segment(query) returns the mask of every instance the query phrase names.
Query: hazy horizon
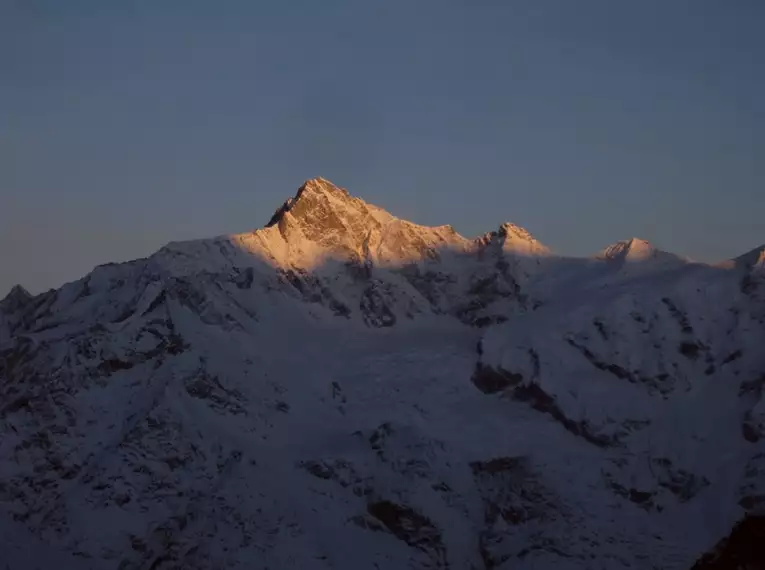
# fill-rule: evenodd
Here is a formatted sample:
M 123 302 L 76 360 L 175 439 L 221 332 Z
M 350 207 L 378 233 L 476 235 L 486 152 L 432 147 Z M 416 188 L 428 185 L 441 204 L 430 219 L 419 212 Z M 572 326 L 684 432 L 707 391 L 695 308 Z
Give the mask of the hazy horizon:
M 588 256 L 619 240 L 641 237 L 668 251 L 709 263 L 734 257 L 765 243 L 761 218 L 765 202 L 765 78 L 763 74 L 765 5 L 751 0 L 729 4 L 701 1 L 623 3 L 551 0 L 540 2 L 391 2 L 374 6 L 343 2 L 281 4 L 169 2 L 151 6 L 110 2 L 7 2 L 0 9 L 0 163 L 0 298 L 17 282 L 35 293 L 80 278 L 98 264 L 147 256 L 168 242 L 262 228 L 274 211 L 307 178 L 321 176 L 404 219 L 427 225 L 451 224 L 467 238 L 495 229 L 503 220 L 519 224 L 561 255 Z

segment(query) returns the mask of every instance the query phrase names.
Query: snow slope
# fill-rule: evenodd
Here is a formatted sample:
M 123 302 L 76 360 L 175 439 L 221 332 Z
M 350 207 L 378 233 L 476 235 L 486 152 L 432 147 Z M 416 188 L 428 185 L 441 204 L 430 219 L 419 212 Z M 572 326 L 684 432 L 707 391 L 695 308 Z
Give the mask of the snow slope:
M 688 568 L 747 512 L 757 513 L 765 501 L 765 359 L 761 353 L 765 328 L 765 280 L 755 260 L 714 267 L 690 263 L 634 239 L 587 260 L 557 257 L 525 230 L 510 223 L 475 239 L 463 238 L 449 226 L 425 227 L 401 220 L 320 178 L 309 181 L 276 212 L 266 227 L 249 233 L 170 244 L 147 259 L 98 267 L 83 279 L 35 297 L 17 288 L 0 305 L 0 430 L 0 568 L 56 567 L 77 569 L 312 568 L 362 569 L 439 568 Z

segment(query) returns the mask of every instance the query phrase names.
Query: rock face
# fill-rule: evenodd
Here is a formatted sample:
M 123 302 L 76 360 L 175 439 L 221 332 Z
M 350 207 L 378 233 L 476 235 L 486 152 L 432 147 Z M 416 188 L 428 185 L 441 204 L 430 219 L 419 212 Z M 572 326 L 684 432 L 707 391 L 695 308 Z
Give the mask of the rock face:
M 20 323 L 21 318 L 33 297 L 22 287 L 16 284 L 11 290 L 5 298 L 0 301 L 0 344 L 10 338 L 16 328 Z
M 589 259 L 559 258 L 518 225 L 506 224 L 475 239 L 463 238 L 451 226 L 426 227 L 401 220 L 320 178 L 306 182 L 274 215 L 267 226 L 254 232 L 167 245 L 149 258 L 98 267 L 83 279 L 37 296 L 15 287 L 0 306 L 0 567 L 113 568 L 319 568 L 583 568 L 690 568 L 744 517 L 758 521 L 765 499 L 765 297 L 759 252 L 719 266 L 696 265 L 633 238 Z M 717 549 L 715 569 L 750 552 L 736 537 Z
M 693 570 L 736 570 L 740 569 L 755 570 L 765 569 L 765 516 L 748 516 L 735 526 L 729 537 L 721 541 L 713 551 L 705 555 L 693 566 Z

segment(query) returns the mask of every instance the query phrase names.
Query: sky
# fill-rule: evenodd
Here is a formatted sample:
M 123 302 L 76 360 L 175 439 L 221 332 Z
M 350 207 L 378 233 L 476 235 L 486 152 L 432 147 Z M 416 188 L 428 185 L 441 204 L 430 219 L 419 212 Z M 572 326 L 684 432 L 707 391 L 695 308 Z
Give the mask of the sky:
M 34 293 L 80 278 L 98 264 L 147 256 L 169 241 L 248 231 L 263 226 L 276 208 L 308 178 L 322 176 L 400 217 L 428 225 L 452 224 L 462 235 L 473 236 L 495 229 L 503 220 L 520 224 L 561 255 L 589 255 L 622 238 L 644 237 L 663 249 L 708 262 L 728 258 L 765 243 L 765 3 L 760 0 L 400 0 L 180 1 L 0 0 L 0 296 L 18 282 Z

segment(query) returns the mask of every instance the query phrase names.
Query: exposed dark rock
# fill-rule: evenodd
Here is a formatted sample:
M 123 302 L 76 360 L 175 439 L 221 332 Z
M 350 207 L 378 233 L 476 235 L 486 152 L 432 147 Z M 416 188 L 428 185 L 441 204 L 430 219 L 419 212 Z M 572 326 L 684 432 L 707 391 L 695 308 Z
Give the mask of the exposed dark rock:
M 758 399 L 765 389 L 765 373 L 753 379 L 742 382 L 742 383 L 739 389 L 739 396 L 743 396 L 747 395 L 752 396 L 755 400 Z
M 454 277 L 450 275 L 429 269 L 423 270 L 416 264 L 410 264 L 405 266 L 399 271 L 407 280 L 434 308 L 438 306 L 442 297 L 446 295 L 447 288 L 456 283 Z
M 678 308 L 673 301 L 666 297 L 661 299 L 672 316 L 676 321 L 680 327 L 682 332 L 686 334 L 693 334 L 693 329 L 688 319 L 687 315 Z
M 741 351 L 740 349 L 733 352 L 726 357 L 722 362 L 722 364 L 727 364 L 732 362 L 740 358 L 743 354 L 742 349 Z
M 336 316 L 349 317 L 352 311 L 343 303 L 336 299 L 331 290 L 325 286 L 321 279 L 302 270 L 298 269 L 290 269 L 277 272 L 279 276 L 287 283 L 293 287 L 306 302 L 324 305 L 332 310 Z
M 541 372 L 541 367 L 540 358 L 538 353 L 535 349 L 531 348 L 527 350 L 532 364 L 532 378 L 537 380 L 540 376 Z
M 168 291 L 171 297 L 180 303 L 180 305 L 187 308 L 197 315 L 201 315 L 206 298 L 205 294 L 186 279 L 178 278 L 174 278 L 168 287 Z
M 125 321 L 129 318 L 134 315 L 136 309 L 132 306 L 127 306 L 111 321 L 114 323 L 121 323 Z
M 702 556 L 693 566 L 691 570 L 765 570 L 765 516 L 748 515 L 734 527 L 729 536 L 719 542 L 712 551 Z
M 618 437 L 599 434 L 593 432 L 587 421 L 576 421 L 566 416 L 557 404 L 554 398 L 543 390 L 539 383 L 534 381 L 524 383 L 524 378 L 522 374 L 488 366 L 478 362 L 471 378 L 472 383 L 485 394 L 495 394 L 506 390 L 512 399 L 530 404 L 536 410 L 550 415 L 572 433 L 582 437 L 591 443 L 603 447 L 611 446 L 619 443 Z M 529 354 L 533 365 L 535 378 L 539 378 L 540 368 L 539 357 L 535 350 L 530 349 Z
M 361 298 L 359 308 L 361 311 L 366 324 L 373 327 L 388 327 L 393 326 L 396 322 L 396 316 L 388 305 L 388 301 L 385 296 L 381 291 L 382 284 L 374 283 L 365 290 Z
M 533 382 L 528 384 L 518 386 L 512 392 L 512 398 L 518 401 L 527 402 L 536 410 L 550 415 L 572 433 L 599 447 L 608 447 L 619 443 L 617 438 L 594 433 L 587 421 L 576 421 L 566 416 L 553 397 L 546 393 L 539 384 Z
M 470 466 L 475 476 L 476 475 L 486 474 L 490 475 L 496 475 L 502 473 L 511 473 L 526 469 L 527 461 L 524 457 L 502 457 L 484 461 L 471 462 Z
M 682 469 L 673 468 L 669 463 L 665 471 L 658 476 L 659 482 L 659 486 L 670 491 L 682 503 L 686 502 L 697 496 L 702 490 L 709 486 L 709 480 L 705 477 L 694 474 Z
M 472 383 L 485 394 L 492 394 L 500 392 L 523 381 L 523 376 L 518 373 L 514 373 L 477 363 L 475 370 L 471 378 Z
M 163 290 L 150 304 L 147 308 L 142 314 L 141 316 L 144 316 L 154 311 L 160 307 L 163 306 L 167 298 L 167 293 Z
M 749 511 L 754 511 L 765 506 L 765 453 L 758 453 L 749 460 L 745 468 L 744 477 L 741 485 L 739 489 L 739 504 L 745 509 Z
M 687 342 L 681 342 L 678 348 L 679 352 L 688 358 L 693 360 L 697 359 L 699 355 L 700 347 L 697 343 Z
M 219 412 L 224 412 L 234 414 L 247 414 L 246 408 L 247 400 L 238 390 L 228 389 L 222 385 L 219 378 L 206 372 L 205 368 L 200 368 L 195 374 L 187 378 L 184 382 L 184 386 L 187 394 L 193 398 L 203 400 L 213 409 Z
M 373 517 L 368 515 L 359 515 L 351 518 L 350 521 L 357 526 L 366 530 L 377 532 L 385 532 L 386 528 L 383 524 Z
M 239 289 L 251 289 L 254 279 L 254 271 L 251 267 L 246 269 L 243 271 L 238 271 L 234 278 L 234 282 Z
M 635 321 L 642 324 L 646 322 L 644 317 L 643 316 L 643 315 L 636 311 L 631 311 L 630 315 Z
M 99 364 L 98 368 L 99 372 L 109 375 L 121 370 L 128 370 L 132 368 L 135 364 L 135 363 L 122 360 L 115 358 L 111 358 L 103 361 Z
M 345 263 L 345 268 L 349 275 L 355 280 L 359 282 L 364 282 L 370 280 L 373 274 L 372 267 L 372 263 L 358 259 L 353 259 Z
M 399 504 L 386 500 L 382 500 L 368 504 L 367 510 L 370 515 L 381 522 L 392 534 L 410 546 L 428 554 L 436 568 L 444 568 L 448 566 L 446 556 L 446 549 L 443 543 L 440 529 L 427 517 L 408 506 Z
M 742 423 L 742 434 L 745 439 L 751 443 L 757 443 L 764 437 L 761 431 L 752 419 L 750 412 L 747 412 Z
M 609 480 L 608 483 L 609 487 L 618 495 L 627 499 L 646 510 L 651 510 L 657 507 L 654 502 L 655 493 L 650 491 L 642 491 L 633 487 L 627 488 L 615 481 Z
M 507 321 L 507 317 L 499 315 L 495 316 L 486 316 L 474 318 L 469 318 L 464 314 L 458 313 L 458 317 L 465 323 L 478 328 L 485 328 L 489 326 L 500 324 Z
M 668 457 L 651 458 L 651 471 L 656 482 L 647 487 L 640 488 L 628 486 L 620 482 L 624 474 L 620 471 L 629 463 L 625 461 L 613 461 L 618 470 L 614 471 L 604 470 L 603 473 L 607 486 L 617 494 L 627 499 L 648 511 L 662 511 L 666 506 L 665 501 L 670 499 L 665 492 L 670 493 L 680 503 L 688 502 L 695 497 L 710 484 L 706 478 L 689 472 L 675 466 Z
M 339 485 L 345 489 L 350 489 L 355 496 L 360 497 L 366 497 L 371 495 L 373 491 L 370 480 L 362 477 L 351 464 L 343 460 L 311 460 L 301 462 L 299 466 L 315 477 L 327 481 L 331 481 Z
M 333 479 L 335 475 L 334 469 L 330 466 L 322 462 L 313 461 L 303 462 L 302 465 L 308 472 L 316 477 L 327 480 Z
M 595 319 L 594 321 L 593 319 L 593 324 L 600 335 L 604 340 L 608 340 L 609 336 L 607 332 L 604 324 L 601 320 Z
M 385 440 L 394 432 L 392 426 L 389 422 L 385 422 L 373 431 L 368 440 L 371 446 L 371 447 L 380 458 L 384 457 Z
M 620 379 L 625 379 L 632 383 L 646 386 L 651 390 L 655 390 L 663 394 L 670 392 L 674 388 L 674 383 L 669 375 L 664 373 L 658 375 L 654 377 L 641 376 L 627 370 L 618 364 L 601 360 L 590 350 L 585 346 L 570 337 L 566 339 L 568 344 L 576 349 L 596 368 L 603 371 L 608 372 Z
M 532 534 L 527 542 L 512 549 L 511 545 L 516 526 L 547 522 L 566 517 L 566 511 L 559 497 L 545 486 L 540 475 L 532 470 L 527 457 L 500 457 L 489 460 L 472 462 L 470 465 L 477 488 L 483 501 L 484 513 L 484 524 L 479 533 L 479 550 L 485 568 L 496 568 L 512 557 L 524 557 L 523 549 L 547 547 L 552 546 L 544 536 L 537 533 Z

